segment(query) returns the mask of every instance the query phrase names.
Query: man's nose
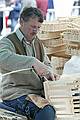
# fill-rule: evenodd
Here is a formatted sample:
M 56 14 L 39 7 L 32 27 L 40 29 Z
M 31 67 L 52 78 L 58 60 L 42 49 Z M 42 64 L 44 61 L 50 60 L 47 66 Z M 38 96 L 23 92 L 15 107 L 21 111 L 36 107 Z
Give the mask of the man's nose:
M 38 29 L 36 28 L 34 28 L 33 31 L 35 33 L 37 33 Z

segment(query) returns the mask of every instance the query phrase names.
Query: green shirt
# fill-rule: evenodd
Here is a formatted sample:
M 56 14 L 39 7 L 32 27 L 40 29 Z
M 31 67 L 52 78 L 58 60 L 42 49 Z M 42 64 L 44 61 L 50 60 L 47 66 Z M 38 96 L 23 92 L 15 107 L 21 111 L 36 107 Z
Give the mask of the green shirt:
M 17 70 L 25 69 L 23 73 L 19 72 L 21 73 L 15 73 L 7 74 L 6 76 L 2 77 L 1 85 L 1 89 L 3 89 L 0 91 L 0 95 L 3 100 L 7 100 L 14 99 L 18 97 L 23 95 L 27 95 L 33 93 L 40 95 L 44 94 L 43 93 L 43 82 L 38 76 L 32 69 L 33 64 L 37 62 L 38 61 L 39 61 L 36 57 L 36 52 L 34 48 L 34 46 L 35 38 L 32 43 L 31 45 L 29 42 L 24 42 L 24 46 L 26 49 L 27 55 L 22 55 L 16 54 L 16 50 L 14 45 L 7 37 L 3 37 L 0 41 L 0 66 L 2 73 L 3 74 Z M 25 40 L 24 36 L 20 30 L 21 29 L 17 29 L 16 32 L 15 32 L 20 41 L 23 42 L 23 37 Z M 50 67 L 49 68 L 49 70 L 51 65 L 49 60 L 46 54 L 44 54 L 44 59 L 43 64 L 45 64 Z
M 27 56 L 25 55 L 21 55 L 15 54 L 16 52 L 15 48 L 13 44 L 10 40 L 5 37 L 4 38 L 0 40 L 0 64 L 1 68 L 3 67 L 5 69 L 9 71 L 13 71 L 18 69 L 22 69 L 31 68 L 31 67 L 37 60 L 34 56 L 35 53 L 36 56 L 35 50 L 34 48 L 34 54 L 33 52 L 33 47 L 31 46 L 34 46 L 34 40 L 31 45 L 30 43 L 26 42 L 26 46 Z M 20 41 L 22 41 L 24 37 L 20 30 L 18 29 L 17 28 L 16 33 Z M 50 62 L 46 54 L 44 56 L 44 62 L 43 60 L 44 64 L 49 65 L 50 65 Z

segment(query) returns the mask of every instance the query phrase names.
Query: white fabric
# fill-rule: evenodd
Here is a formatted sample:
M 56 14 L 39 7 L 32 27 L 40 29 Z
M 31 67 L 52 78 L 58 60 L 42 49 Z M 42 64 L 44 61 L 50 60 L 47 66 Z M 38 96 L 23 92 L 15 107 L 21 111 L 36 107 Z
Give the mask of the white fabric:
M 63 71 L 63 74 L 67 74 L 80 73 L 80 56 L 72 56 L 70 60 L 65 63 Z

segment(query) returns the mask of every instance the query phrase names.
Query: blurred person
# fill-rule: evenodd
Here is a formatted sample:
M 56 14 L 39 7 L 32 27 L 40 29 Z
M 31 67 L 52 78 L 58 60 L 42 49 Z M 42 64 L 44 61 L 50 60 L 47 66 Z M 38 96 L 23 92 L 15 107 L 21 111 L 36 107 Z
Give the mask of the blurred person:
M 54 9 L 54 4 L 53 0 L 48 0 L 48 9 Z
M 27 7 L 37 7 L 36 2 L 36 0 L 23 0 L 21 1 L 22 7 L 22 8 Z
M 80 14 L 80 0 L 74 0 L 73 5 L 73 7 L 71 15 L 74 16 L 79 16 Z
M 36 0 L 37 5 L 37 9 L 38 8 L 42 11 L 44 18 L 45 19 L 46 19 L 46 15 L 48 7 L 48 0 Z
M 25 6 L 26 7 L 35 7 L 36 8 L 37 7 L 36 2 L 36 0 L 21 0 L 21 13 Z M 14 31 L 16 31 L 16 29 L 20 26 L 19 22 L 19 18 L 18 21 L 18 23 L 15 27 Z
M 0 35 L 1 33 L 1 32 L 3 28 L 3 11 L 0 11 Z M 2 9 L 5 5 L 5 0 L 0 0 L 0 6 Z
M 48 0 L 48 7 L 46 16 L 46 20 L 49 21 L 53 21 L 55 17 L 54 4 L 53 0 Z
M 55 120 L 56 116 L 56 112 L 53 106 L 52 107 L 46 99 L 45 99 L 43 83 L 46 80 L 42 78 L 46 78 L 48 80 L 52 80 L 52 81 L 57 79 L 57 75 L 55 75 L 52 71 L 52 67 L 49 59 L 44 50 L 44 47 L 42 43 L 37 36 L 37 33 L 43 22 L 43 16 L 41 12 L 38 8 L 31 7 L 29 8 L 25 7 L 21 13 L 20 16 L 20 27 L 15 31 L 4 37 L 0 40 L 0 64 L 1 72 L 2 74 L 6 74 L 7 76 L 2 77 L 1 86 L 2 91 L 1 91 L 0 95 L 2 100 L 3 100 L 3 104 L 4 104 L 9 107 L 13 108 L 16 113 L 27 116 L 29 119 L 38 120 Z M 21 74 L 17 72 L 10 74 L 7 73 L 15 71 L 17 70 L 23 70 L 23 74 L 22 72 Z
M 21 0 L 11 0 L 11 5 L 10 6 L 14 9 L 10 11 L 9 18 L 11 21 L 11 31 L 14 31 L 14 29 L 18 22 L 19 14 L 20 16 L 21 6 Z

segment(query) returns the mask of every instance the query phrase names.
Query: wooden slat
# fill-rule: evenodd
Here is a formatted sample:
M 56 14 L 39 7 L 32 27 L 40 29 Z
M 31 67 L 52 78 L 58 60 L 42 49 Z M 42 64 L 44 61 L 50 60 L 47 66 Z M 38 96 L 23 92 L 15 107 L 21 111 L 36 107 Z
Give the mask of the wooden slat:
M 80 114 L 80 106 L 79 108 L 80 104 L 80 98 L 79 93 L 80 95 L 79 91 L 80 87 L 79 83 L 80 84 L 79 82 L 72 82 L 71 80 L 71 84 L 69 80 L 69 83 L 59 80 L 61 81 L 55 82 L 57 81 L 48 81 L 44 82 L 44 87 L 46 100 L 47 98 L 51 105 L 53 105 L 55 107 L 57 114 L 71 114 L 69 115 L 74 114 Z
M 80 115 L 67 115 L 63 114 L 65 115 L 57 115 L 57 120 L 80 120 Z

